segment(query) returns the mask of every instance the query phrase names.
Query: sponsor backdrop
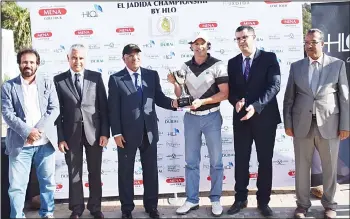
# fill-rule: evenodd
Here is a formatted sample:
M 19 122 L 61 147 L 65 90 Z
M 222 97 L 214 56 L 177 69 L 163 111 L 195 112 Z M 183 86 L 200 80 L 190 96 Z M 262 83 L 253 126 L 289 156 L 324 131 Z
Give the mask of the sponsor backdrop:
M 66 55 L 71 44 L 82 43 L 88 48 L 87 68 L 102 73 L 106 86 L 110 74 L 123 68 L 122 53 L 123 46 L 129 43 L 136 43 L 141 47 L 143 67 L 155 70 L 160 74 L 162 89 L 166 95 L 173 96 L 173 86 L 167 82 L 166 77 L 169 70 L 178 70 L 183 63 L 193 57 L 188 44 L 193 35 L 201 30 L 207 32 L 212 44 L 211 55 L 226 62 L 240 52 L 234 40 L 235 28 L 241 25 L 252 25 L 256 30 L 257 42 L 260 49 L 276 53 L 282 72 L 282 85 L 278 99 L 281 107 L 290 64 L 303 57 L 302 38 L 301 4 L 288 1 L 284 2 L 218 2 L 196 1 L 145 1 L 143 2 L 110 2 L 86 3 L 82 2 L 38 3 L 36 7 L 31 8 L 31 15 L 33 44 L 43 58 L 38 73 L 51 77 L 68 69 L 68 65 Z M 158 108 L 160 139 L 158 145 L 158 167 L 160 187 L 160 193 L 171 193 L 184 192 L 185 180 L 185 169 L 183 111 L 173 112 Z M 294 185 L 294 158 L 292 140 L 284 135 L 283 123 L 278 126 L 274 159 L 274 173 L 273 186 L 277 187 Z M 226 101 L 220 105 L 223 118 L 222 133 L 224 173 L 224 190 L 234 190 L 234 160 L 232 118 L 232 106 Z M 117 148 L 111 138 L 109 144 L 103 154 L 102 178 L 103 196 L 118 196 L 118 187 Z M 56 172 L 57 190 L 56 198 L 68 198 L 68 179 L 67 168 L 62 154 L 57 153 Z M 210 191 L 209 162 L 208 153 L 204 137 L 203 136 L 201 156 L 201 174 L 200 191 Z M 137 154 L 134 173 L 135 177 L 135 194 L 143 194 L 142 170 L 139 156 Z M 250 188 L 256 187 L 257 168 L 258 164 L 254 148 L 250 164 Z M 84 193 L 88 197 L 88 177 L 86 165 L 84 160 Z
M 318 3 L 311 4 L 312 24 L 313 27 L 321 29 L 324 33 L 325 37 L 325 41 L 324 52 L 332 56 L 336 57 L 345 61 L 348 79 L 350 79 L 350 28 L 349 19 L 350 1 L 346 2 Z M 341 141 L 339 151 L 338 168 L 338 182 L 349 182 L 350 178 L 350 169 L 349 146 L 350 140 L 348 139 Z

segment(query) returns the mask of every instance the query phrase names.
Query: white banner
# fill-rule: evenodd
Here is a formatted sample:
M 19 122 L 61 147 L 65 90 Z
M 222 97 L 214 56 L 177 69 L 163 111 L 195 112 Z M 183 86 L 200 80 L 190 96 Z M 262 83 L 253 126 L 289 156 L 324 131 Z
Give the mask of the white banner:
M 173 87 L 165 78 L 169 70 L 179 69 L 182 64 L 193 56 L 188 44 L 195 32 L 206 31 L 212 44 L 211 55 L 226 62 L 240 52 L 234 40 L 235 29 L 241 25 L 250 25 L 255 27 L 259 49 L 275 52 L 280 63 L 282 75 L 282 86 L 278 98 L 281 114 L 283 96 L 291 62 L 303 57 L 302 38 L 302 15 L 301 4 L 288 1 L 272 2 L 218 2 L 196 1 L 154 1 L 149 2 L 82 2 L 38 3 L 37 7 L 31 8 L 31 20 L 33 44 L 43 59 L 38 73 L 52 76 L 65 71 L 69 68 L 66 55 L 70 46 L 75 43 L 83 43 L 88 49 L 87 68 L 101 73 L 107 88 L 109 75 L 124 68 L 122 57 L 122 48 L 129 43 L 137 43 L 141 49 L 143 67 L 158 71 L 164 93 L 169 96 L 174 96 Z M 183 112 L 174 112 L 157 108 L 159 120 L 158 166 L 160 193 L 171 193 L 184 192 L 185 178 Z M 292 140 L 284 135 L 282 123 L 277 130 L 274 158 L 273 186 L 294 186 L 294 159 Z M 232 106 L 226 101 L 221 104 L 221 110 L 224 120 L 222 128 L 223 158 L 225 169 L 224 190 L 234 190 L 234 158 L 232 120 Z M 118 196 L 118 184 L 117 150 L 111 138 L 110 142 L 103 154 L 102 178 L 103 184 L 103 196 Z M 67 167 L 62 154 L 58 153 L 56 165 L 56 179 L 57 183 L 56 198 L 68 198 L 68 180 Z M 201 160 L 201 174 L 200 191 L 210 191 L 209 162 L 207 148 L 203 137 Z M 135 194 L 143 194 L 142 171 L 139 154 L 137 155 L 135 165 Z M 249 188 L 256 187 L 257 167 L 256 149 L 253 149 L 250 164 L 251 178 Z M 84 169 L 83 180 L 85 196 L 88 196 L 88 183 L 86 163 L 84 159 Z

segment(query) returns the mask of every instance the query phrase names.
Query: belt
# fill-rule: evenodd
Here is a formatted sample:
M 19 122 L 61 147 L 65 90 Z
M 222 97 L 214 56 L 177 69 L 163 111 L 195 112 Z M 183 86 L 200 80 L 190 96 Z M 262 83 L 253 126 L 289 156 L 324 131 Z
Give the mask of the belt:
M 316 120 L 316 114 L 312 114 L 312 119 Z
M 218 111 L 220 108 L 219 106 L 215 107 L 214 107 L 210 109 L 201 111 L 190 111 L 188 112 L 194 115 L 199 115 L 201 116 L 209 114 L 209 113 Z

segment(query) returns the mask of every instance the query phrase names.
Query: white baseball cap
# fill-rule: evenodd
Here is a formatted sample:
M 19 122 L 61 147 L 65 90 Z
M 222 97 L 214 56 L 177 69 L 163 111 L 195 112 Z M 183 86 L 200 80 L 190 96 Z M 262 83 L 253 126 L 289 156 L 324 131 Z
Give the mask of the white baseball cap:
M 207 32 L 202 32 L 204 31 L 197 33 L 194 34 L 193 40 L 189 42 L 189 44 L 193 44 L 196 40 L 201 38 L 202 39 L 206 42 L 209 42 L 209 39 L 207 34 L 205 33 Z

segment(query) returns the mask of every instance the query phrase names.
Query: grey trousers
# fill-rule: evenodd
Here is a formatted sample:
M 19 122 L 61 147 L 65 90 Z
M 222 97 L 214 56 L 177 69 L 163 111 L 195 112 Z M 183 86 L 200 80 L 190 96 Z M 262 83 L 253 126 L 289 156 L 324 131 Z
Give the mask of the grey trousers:
M 311 205 L 310 196 L 310 171 L 314 152 L 316 147 L 320 156 L 323 173 L 323 189 L 324 193 L 321 202 L 324 207 L 336 209 L 337 204 L 334 200 L 337 182 L 337 164 L 340 140 L 339 137 L 334 139 L 324 139 L 321 135 L 319 131 L 315 120 L 313 120 L 308 135 L 304 138 L 294 138 L 295 167 L 296 167 L 295 181 L 297 202 L 296 202 L 298 206 L 308 209 Z

